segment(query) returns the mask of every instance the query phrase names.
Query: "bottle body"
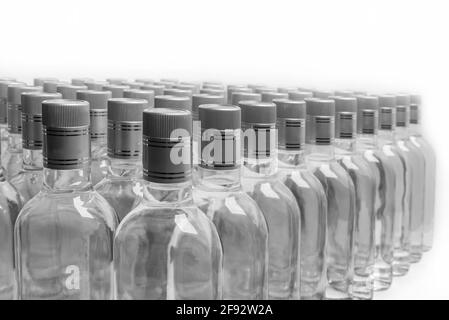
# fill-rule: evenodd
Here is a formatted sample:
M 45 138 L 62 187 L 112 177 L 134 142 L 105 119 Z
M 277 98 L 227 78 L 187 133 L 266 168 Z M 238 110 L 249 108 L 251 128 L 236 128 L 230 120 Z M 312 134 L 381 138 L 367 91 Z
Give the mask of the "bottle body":
M 20 172 L 22 168 L 22 138 L 21 134 L 9 133 L 8 136 L 8 144 L 5 151 L 2 154 L 2 160 L 1 158 L 2 165 L 5 170 L 5 177 L 9 180 Z
M 92 141 L 91 148 L 91 178 L 93 186 L 97 185 L 108 173 L 107 149 L 105 140 L 98 138 Z
M 221 299 L 222 289 L 221 275 L 222 253 L 219 238 L 213 225 L 201 210 L 194 206 L 188 191 L 174 190 L 172 185 L 166 190 L 160 186 L 151 191 L 144 187 L 144 199 L 122 222 L 117 231 L 114 243 L 117 299 L 148 299 L 152 300 L 163 299 Z
M 292 193 L 282 182 L 278 180 L 278 174 L 269 176 L 251 177 L 251 175 L 244 177 L 242 183 L 243 189 L 257 204 L 264 215 L 269 232 L 268 243 L 269 262 L 268 267 L 268 287 L 269 299 L 280 299 L 284 300 L 299 299 L 300 295 L 300 264 L 299 260 L 300 252 L 300 232 L 301 228 L 300 213 L 298 205 Z
M 8 136 L 9 136 L 6 123 L 0 123 L 0 143 L 1 150 L 0 154 L 4 152 L 5 152 L 6 149 L 8 144 Z

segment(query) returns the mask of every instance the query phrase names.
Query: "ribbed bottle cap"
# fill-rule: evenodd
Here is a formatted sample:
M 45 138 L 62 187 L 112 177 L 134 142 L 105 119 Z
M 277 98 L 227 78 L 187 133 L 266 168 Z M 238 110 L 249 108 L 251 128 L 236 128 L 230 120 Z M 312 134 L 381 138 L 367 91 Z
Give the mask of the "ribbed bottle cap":
M 129 89 L 124 91 L 124 98 L 141 99 L 143 99 L 147 101 L 147 105 L 145 109 L 154 107 L 154 100 L 155 96 L 154 91 L 150 90 L 133 89 Z
M 277 91 L 281 93 L 287 93 L 297 91 L 297 88 L 295 87 L 281 87 L 277 88 Z
M 320 91 L 316 90 L 318 91 L 313 91 L 313 96 L 316 98 L 323 99 L 327 99 L 331 96 L 333 96 L 335 95 L 333 91 Z
M 336 96 L 345 97 L 354 97 L 356 95 L 353 91 L 343 90 L 341 91 L 335 91 L 334 95 Z
M 335 134 L 336 138 L 343 139 L 351 139 L 355 138 L 357 130 L 357 99 L 353 97 L 345 97 L 337 96 L 332 98 L 335 102 L 335 108 L 336 112 L 335 117 Z
M 67 85 L 68 83 L 63 82 L 59 81 L 55 81 L 47 80 L 49 81 L 44 81 L 42 87 L 43 87 L 43 91 L 49 93 L 58 93 L 57 90 L 58 85 Z
M 233 92 L 231 96 L 231 104 L 236 106 L 240 104 L 238 103 L 241 101 L 262 101 L 262 98 L 261 94 L 256 93 L 242 92 Z
M 227 102 L 230 103 L 232 99 L 232 94 L 237 92 L 244 93 L 251 93 L 253 92 L 252 89 L 245 87 L 228 86 L 227 91 Z
M 8 132 L 15 134 L 18 134 L 22 132 L 22 101 L 21 94 L 27 92 L 33 92 L 42 91 L 42 87 L 38 87 L 19 85 L 12 85 L 8 87 L 8 99 L 9 103 L 8 105 L 7 114 Z
M 92 140 L 96 140 L 101 138 L 105 138 L 107 133 L 107 112 L 108 100 L 112 97 L 110 91 L 101 91 L 87 90 L 77 91 L 77 100 L 84 100 L 89 102 L 90 108 L 90 135 Z
M 108 85 L 109 83 L 105 81 L 86 81 L 85 84 L 87 86 L 88 90 L 102 91 L 105 85 Z
M 391 131 L 395 130 L 396 124 L 396 95 L 378 95 L 379 103 L 379 128 L 383 130 L 387 130 Z
M 7 99 L 8 97 L 8 86 L 23 86 L 27 84 L 21 82 L 2 80 L 4 81 L 0 81 L 0 99 Z
M 141 86 L 146 84 L 140 82 L 130 81 L 126 81 L 121 84 L 127 86 L 131 89 L 140 89 Z
M 154 83 L 154 79 L 148 78 L 138 78 L 134 80 L 136 81 L 134 82 L 137 82 L 145 84 L 152 84 Z
M 276 124 L 278 131 L 278 148 L 289 150 L 300 150 L 304 148 L 305 142 L 305 129 L 306 109 L 306 105 L 305 101 L 297 101 L 285 99 L 276 99 L 272 101 L 276 104 L 277 121 Z
M 86 84 L 86 82 L 90 82 L 94 81 L 94 79 L 86 77 L 81 77 L 83 78 L 72 78 L 71 83 L 72 85 L 81 86 L 85 86 Z
M 225 103 L 223 95 L 219 95 L 199 94 L 194 94 L 192 97 L 192 116 L 193 120 L 198 120 L 199 118 L 198 109 L 200 105 L 213 104 L 221 104 Z
M 201 167 L 218 170 L 234 169 L 240 167 L 240 148 L 241 110 L 239 107 L 231 105 L 218 105 L 201 105 L 199 108 L 199 119 L 201 123 Z
M 140 89 L 143 90 L 149 90 L 153 91 L 155 96 L 163 95 L 164 89 L 165 87 L 161 85 L 147 84 L 149 85 L 142 85 Z
M 21 94 L 25 92 L 29 92 L 34 91 L 34 92 L 38 91 L 42 91 L 42 87 L 29 86 L 21 84 L 12 84 L 7 87 L 8 93 L 8 101 L 10 104 L 17 105 L 21 105 Z
M 129 81 L 125 78 L 107 78 L 106 80 L 109 84 L 118 85 L 122 85 L 124 82 Z
M 199 93 L 200 87 L 200 85 L 198 85 L 187 83 L 180 83 L 173 86 L 174 89 L 186 90 L 191 91 L 193 94 L 198 93 Z
M 411 103 L 410 95 L 406 94 L 397 94 L 396 97 L 396 126 L 399 127 L 408 127 L 410 122 L 410 101 Z
M 63 99 L 72 100 L 76 100 L 76 95 L 77 91 L 83 90 L 87 90 L 87 87 L 83 85 L 83 86 L 72 85 L 68 84 L 59 84 L 57 87 L 57 92 L 62 94 L 63 98 Z
M 335 123 L 334 119 L 335 115 L 335 102 L 332 100 L 326 100 L 311 98 L 306 99 L 306 110 L 307 114 L 306 125 L 306 140 L 308 144 L 329 145 L 333 143 L 335 132 Z
M 8 104 L 7 100 L 8 94 L 8 86 L 11 85 L 25 85 L 25 84 L 17 82 L 5 80 L 1 81 L 0 82 L 0 123 L 2 124 L 6 124 L 7 122 Z
M 204 88 L 200 90 L 201 95 L 202 94 L 208 94 L 213 95 L 226 97 L 227 95 L 225 90 L 223 89 L 216 89 L 208 88 Z
M 420 123 L 420 114 L 421 100 L 421 96 L 416 94 L 414 94 L 410 96 L 410 123 L 412 124 L 416 124 Z
M 147 101 L 142 99 L 120 98 L 116 98 L 108 100 L 108 136 L 108 156 L 112 158 L 133 159 L 137 159 L 141 156 L 142 148 L 142 124 L 143 112 L 147 105 Z
M 163 86 L 164 89 L 173 88 L 173 85 L 176 84 L 172 82 L 156 81 L 152 84 L 154 85 Z
M 112 98 L 111 92 L 110 91 L 106 91 L 84 90 L 79 90 L 81 91 L 77 91 L 76 98 L 78 100 L 84 100 L 89 102 L 90 107 L 91 111 L 93 109 L 98 109 L 107 110 L 108 100 Z
M 204 89 L 219 90 L 223 90 L 223 91 L 225 90 L 225 86 L 223 84 L 203 83 L 202 88 Z
M 183 96 L 161 95 L 163 96 L 155 96 L 155 102 L 154 107 L 157 108 L 166 108 L 175 109 L 186 110 L 190 111 L 191 109 L 192 103 L 191 98 Z
M 358 108 L 357 114 L 358 118 L 357 123 L 357 129 L 358 133 L 363 134 L 377 134 L 378 129 L 379 115 L 379 98 L 376 96 L 369 96 L 360 95 L 356 96 Z
M 35 92 L 26 92 L 21 95 L 22 105 L 22 139 L 23 148 L 31 150 L 38 150 L 42 149 L 43 142 L 42 131 L 42 102 L 46 100 L 57 99 L 61 99 L 62 95 L 58 93 L 53 93 Z
M 82 167 L 90 162 L 90 152 L 89 125 L 90 127 L 89 104 L 87 101 L 58 99 L 54 100 L 46 100 L 42 102 L 43 136 L 43 153 L 44 167 L 52 169 L 63 170 L 77 169 Z
M 33 81 L 34 86 L 43 86 L 45 82 L 49 81 L 53 82 L 57 82 L 60 81 L 56 78 L 48 77 L 41 77 L 37 78 L 34 78 Z
M 258 87 L 253 87 L 253 91 L 257 93 L 262 94 L 268 92 L 277 92 L 277 88 L 273 87 L 260 86 Z
M 112 98 L 123 98 L 124 96 L 124 91 L 131 88 L 129 86 L 112 84 L 107 85 L 103 86 L 103 91 L 110 91 L 112 94 Z
M 158 183 L 177 183 L 184 182 L 190 179 L 191 175 L 191 142 L 192 122 L 191 113 L 186 110 L 180 110 L 161 108 L 156 108 L 145 111 L 143 117 L 143 176 L 145 180 Z
M 275 99 L 288 99 L 288 95 L 287 93 L 273 92 L 264 92 L 260 95 L 262 95 L 262 101 L 265 102 L 271 102 Z
M 288 98 L 289 100 L 300 101 L 304 101 L 304 99 L 313 97 L 313 93 L 312 92 L 300 91 L 292 91 L 288 93 Z
M 175 78 L 162 78 L 161 77 L 160 82 L 162 82 L 168 83 L 175 84 L 179 83 L 179 80 Z
M 184 90 L 173 88 L 166 88 L 168 89 L 164 89 L 164 95 L 176 96 L 181 97 L 187 97 L 191 98 L 193 93 L 191 90 Z
M 275 124 L 277 116 L 276 113 L 276 104 L 271 102 L 262 102 L 254 101 L 248 100 L 250 101 L 240 101 L 239 106 L 241 110 L 241 120 L 243 124 L 251 126 L 255 124 Z

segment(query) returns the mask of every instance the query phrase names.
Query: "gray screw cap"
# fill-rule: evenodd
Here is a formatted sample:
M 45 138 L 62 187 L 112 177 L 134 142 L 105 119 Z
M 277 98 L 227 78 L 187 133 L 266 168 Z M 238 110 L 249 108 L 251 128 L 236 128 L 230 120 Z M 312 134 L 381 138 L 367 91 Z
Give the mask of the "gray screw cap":
M 86 81 L 85 84 L 87 86 L 88 90 L 102 91 L 105 85 L 108 85 L 109 83 L 105 81 Z
M 313 91 L 313 95 L 315 98 L 324 99 L 328 99 L 330 97 L 335 95 L 333 91 Z
M 305 100 L 306 102 L 306 110 L 307 114 L 306 127 L 306 140 L 308 144 L 325 145 L 331 145 L 333 142 L 335 134 L 335 123 L 334 119 L 335 115 L 335 102 L 332 100 L 326 100 L 311 98 L 309 98 Z
M 173 86 L 174 89 L 187 90 L 192 92 L 193 94 L 198 93 L 199 93 L 200 87 L 201 86 L 193 84 L 185 83 L 180 83 Z
M 32 91 L 23 93 L 21 97 L 22 101 L 22 139 L 23 148 L 30 150 L 38 150 L 42 149 L 43 142 L 42 131 L 42 102 L 46 100 L 57 99 L 61 99 L 62 95 L 58 93 L 54 93 L 34 92 Z
M 89 164 L 90 160 L 90 149 L 89 128 L 90 124 L 89 107 L 89 103 L 86 101 L 59 99 L 53 100 L 46 100 L 42 102 L 43 136 L 43 153 L 44 167 L 47 168 L 61 170 L 68 170 L 81 168 Z
M 173 86 L 176 84 L 172 82 L 156 81 L 152 84 L 154 85 L 163 86 L 165 90 L 166 89 L 173 88 Z
M 124 96 L 124 91 L 131 88 L 129 86 L 112 84 L 107 85 L 103 86 L 103 91 L 110 91 L 112 94 L 112 98 L 123 98 Z
M 60 85 L 69 84 L 59 81 L 55 81 L 47 80 L 49 81 L 44 81 L 42 87 L 43 87 L 43 91 L 49 93 L 57 93 L 57 89 L 58 85 Z
M 57 92 L 62 94 L 64 100 L 65 99 L 72 100 L 76 100 L 76 95 L 77 91 L 83 90 L 87 90 L 87 87 L 83 85 L 83 86 L 72 85 L 68 84 L 59 84 L 57 87 Z
M 332 98 L 335 102 L 336 115 L 335 116 L 335 136 L 340 139 L 351 139 L 355 138 L 357 130 L 357 99 L 353 97 L 345 97 L 337 96 Z
M 112 158 L 131 159 L 139 159 L 142 151 L 142 124 L 143 112 L 147 105 L 147 101 L 142 99 L 120 98 L 117 98 L 108 100 L 108 156 Z
M 204 89 L 219 90 L 223 90 L 223 91 L 225 90 L 225 86 L 223 84 L 203 83 L 202 88 Z
M 391 131 L 395 130 L 396 124 L 396 95 L 378 95 L 379 103 L 379 128 L 383 130 L 387 130 Z
M 232 99 L 232 94 L 236 92 L 247 93 L 251 93 L 253 92 L 252 89 L 245 87 L 238 87 L 228 86 L 227 93 L 227 102 L 230 103 Z
M 107 78 L 106 81 L 110 84 L 117 85 L 121 85 L 128 80 L 125 78 Z
M 278 92 L 283 93 L 287 93 L 297 91 L 297 88 L 295 87 L 279 87 L 277 90 Z
M 239 106 L 241 110 L 241 119 L 242 123 L 249 125 L 264 124 L 275 124 L 277 119 L 276 110 L 276 104 L 271 102 L 246 101 L 240 101 Z
M 157 108 L 168 108 L 172 109 L 191 110 L 192 102 L 190 97 L 181 96 L 163 95 L 161 96 L 155 96 L 155 102 L 154 107 Z
M 148 78 L 138 78 L 134 80 L 136 81 L 134 82 L 137 82 L 145 84 L 152 84 L 154 83 L 154 79 Z
M 133 89 L 129 89 L 124 91 L 124 98 L 141 99 L 143 99 L 147 101 L 147 105 L 145 109 L 154 107 L 154 100 L 155 96 L 154 91 L 150 90 Z
M 204 88 L 200 90 L 201 95 L 202 94 L 207 94 L 219 96 L 223 96 L 226 97 L 227 95 L 225 90 L 223 89 L 216 89 L 208 88 Z
M 275 99 L 288 99 L 288 95 L 287 93 L 273 92 L 263 92 L 262 95 L 262 101 L 265 102 L 271 102 Z
M 199 120 L 198 109 L 200 105 L 211 104 L 221 104 L 225 103 L 223 95 L 219 95 L 199 94 L 194 94 L 192 97 L 192 116 L 193 120 Z
M 7 89 L 8 91 L 8 101 L 10 104 L 17 105 L 21 105 L 21 94 L 25 92 L 35 91 L 42 91 L 42 87 L 29 86 L 21 84 L 12 84 L 14 85 L 9 85 Z
M 6 124 L 7 122 L 8 104 L 7 100 L 8 94 L 8 86 L 13 85 L 26 85 L 23 83 L 5 80 L 1 80 L 3 81 L 0 81 L 0 123 L 2 124 Z
M 396 95 L 396 126 L 399 127 L 408 127 L 410 122 L 410 107 L 411 99 L 410 95 L 406 94 L 400 94 Z
M 27 92 L 33 92 L 42 91 L 42 87 L 36 87 L 20 85 L 9 85 L 8 88 L 8 97 L 9 105 L 8 103 L 7 115 L 8 131 L 9 133 L 18 134 L 22 132 L 22 101 L 21 94 Z
M 304 101 L 304 99 L 313 97 L 313 93 L 312 92 L 300 91 L 292 91 L 288 93 L 288 98 L 289 100 L 300 101 Z
M 356 94 L 352 91 L 345 90 L 341 91 L 335 91 L 334 95 L 336 96 L 345 97 L 354 97 Z M 366 95 L 365 93 L 364 95 Z
M 94 79 L 86 77 L 81 77 L 83 78 L 72 78 L 71 83 L 72 85 L 81 86 L 85 86 L 86 84 L 86 82 L 93 82 L 94 80 Z
M 239 105 L 239 102 L 242 101 L 258 101 L 258 102 L 262 101 L 262 97 L 261 94 L 256 93 L 242 92 L 233 92 L 231 96 L 231 104 L 234 105 Z
M 106 137 L 107 131 L 107 112 L 108 100 L 112 97 L 110 91 L 103 91 L 83 90 L 77 92 L 77 100 L 84 100 L 89 102 L 90 108 L 90 135 L 92 140 L 95 140 Z
M 377 134 L 378 129 L 379 115 L 379 98 L 376 96 L 370 96 L 359 95 L 355 97 L 357 98 L 358 110 L 357 114 L 358 118 L 357 123 L 357 131 L 361 134 Z
M 139 88 L 142 90 L 149 90 L 154 91 L 154 95 L 156 96 L 163 95 L 165 87 L 161 85 L 147 84 L 149 85 L 143 85 Z
M 267 87 L 264 86 L 260 87 L 253 87 L 253 91 L 257 93 L 262 94 L 268 92 L 277 92 L 277 88 L 271 87 Z
M 108 100 L 112 98 L 111 92 L 109 91 L 105 91 L 85 90 L 80 90 L 82 91 L 77 91 L 76 98 L 78 100 L 84 100 L 89 102 L 90 108 L 91 110 L 95 109 L 99 109 L 106 110 L 108 105 Z
M 164 89 L 164 95 L 176 96 L 181 97 L 187 97 L 191 98 L 193 93 L 192 92 L 191 90 L 184 90 L 173 88 L 166 88 L 168 89 Z
M 199 113 L 199 119 L 201 123 L 202 128 L 206 129 L 229 130 L 235 130 L 241 128 L 241 110 L 239 107 L 231 105 L 220 105 L 214 104 L 212 105 L 202 105 L 198 107 Z
M 410 96 L 410 123 L 412 124 L 416 124 L 420 123 L 420 114 L 421 100 L 421 96 L 416 94 L 414 94 Z
M 128 81 L 126 81 L 121 84 L 129 87 L 132 89 L 140 89 L 141 86 L 145 84 L 141 82 Z
M 49 81 L 53 82 L 57 82 L 60 81 L 56 78 L 48 77 L 41 77 L 37 78 L 34 78 L 33 81 L 34 86 L 43 86 L 45 82 Z
M 191 142 L 192 122 L 191 113 L 186 110 L 180 110 L 161 108 L 157 108 L 144 111 L 143 118 L 143 176 L 145 180 L 158 183 L 178 183 L 190 180 L 191 176 Z M 172 157 L 180 157 L 175 159 Z
M 179 83 L 179 80 L 175 78 L 162 78 L 161 77 L 160 82 L 163 82 L 175 84 Z
M 272 101 L 276 104 L 277 121 L 276 124 L 278 131 L 278 148 L 288 150 L 303 150 L 305 143 L 305 129 L 306 107 L 305 101 L 297 101 L 285 99 L 276 99 Z

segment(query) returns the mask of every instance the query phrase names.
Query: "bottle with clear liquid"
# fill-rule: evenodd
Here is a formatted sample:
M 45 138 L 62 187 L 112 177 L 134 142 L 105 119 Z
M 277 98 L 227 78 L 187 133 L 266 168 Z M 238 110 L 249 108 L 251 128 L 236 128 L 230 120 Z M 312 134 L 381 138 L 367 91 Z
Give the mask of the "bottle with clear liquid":
M 411 95 L 411 99 L 410 126 L 409 130 L 410 134 L 410 140 L 421 152 L 425 158 L 425 192 L 424 215 L 423 246 L 422 250 L 425 252 L 429 251 L 432 247 L 433 243 L 435 204 L 436 156 L 431 144 L 423 137 L 421 130 L 421 121 L 420 117 L 421 99 L 420 95 Z
M 410 263 L 416 263 L 420 261 L 423 253 L 424 219 L 425 199 L 426 195 L 425 174 L 425 158 L 422 152 L 416 144 L 414 144 L 410 138 L 411 134 L 409 130 L 410 120 L 410 95 L 404 94 L 396 95 L 396 127 L 397 145 L 407 156 L 407 165 L 411 172 L 411 183 L 407 184 L 410 188 L 410 209 L 409 234 Z
M 356 152 L 357 112 L 357 99 L 354 97 L 343 97 L 337 96 L 332 98 L 335 102 L 336 111 L 335 116 L 335 156 L 341 166 L 347 171 L 351 178 L 355 188 L 356 204 L 354 239 L 354 273 L 352 293 L 354 299 L 373 299 L 373 271 L 375 259 L 375 197 L 376 187 L 374 175 L 370 165 L 361 153 Z
M 300 209 L 301 219 L 300 246 L 300 282 L 301 300 L 323 300 L 327 281 L 326 272 L 326 250 L 327 201 L 325 192 L 320 182 L 311 171 L 307 169 L 305 161 L 305 129 L 306 107 L 304 101 L 295 101 L 284 99 L 273 100 L 277 107 L 278 151 L 279 179 L 288 187 L 295 197 Z
M 142 174 L 141 164 L 142 152 L 142 114 L 147 105 L 147 101 L 143 100 L 127 98 L 116 98 L 108 100 L 108 162 L 107 173 L 105 178 L 95 186 L 96 191 L 106 199 L 115 210 L 120 221 L 134 208 L 142 197 L 143 193 L 141 180 Z
M 60 299 L 76 300 L 113 299 L 113 258 L 112 249 L 114 232 L 118 223 L 114 210 L 103 197 L 93 190 L 90 177 L 89 103 L 83 100 L 45 100 L 42 104 L 43 132 L 43 186 L 41 191 L 22 208 L 15 226 L 15 255 L 18 283 L 18 298 L 23 300 Z
M 0 78 L 0 134 L 1 150 L 4 152 L 6 149 L 8 142 L 8 129 L 7 119 L 8 101 L 7 96 L 8 98 L 8 86 L 14 84 L 21 84 L 14 79 L 10 78 Z
M 354 265 L 354 230 L 356 207 L 355 189 L 351 177 L 335 158 L 334 146 L 335 122 L 335 102 L 331 100 L 313 99 L 306 99 L 307 118 L 306 127 L 306 138 L 308 151 L 306 159 L 308 167 L 320 181 L 325 191 L 327 198 L 327 241 L 326 245 L 327 285 L 325 295 L 325 299 L 351 299 Z
M 43 177 L 42 174 L 43 167 L 42 158 L 42 103 L 44 100 L 59 99 L 63 96 L 58 93 L 30 92 L 26 92 L 22 94 L 22 132 L 23 162 L 21 171 L 15 176 L 11 178 L 10 182 L 18 191 L 24 204 L 36 195 L 42 188 Z
M 108 120 L 107 115 L 108 101 L 112 96 L 110 91 L 81 90 L 76 92 L 76 98 L 79 100 L 83 100 L 89 102 L 90 108 L 90 121 L 91 157 L 91 179 L 94 186 L 98 184 L 108 173 L 107 150 L 107 140 Z
M 263 214 L 255 201 L 244 192 L 241 186 L 240 132 L 241 128 L 241 111 L 239 107 L 228 105 L 204 105 L 199 107 L 199 119 L 201 123 L 201 162 L 196 173 L 194 192 L 194 201 L 207 215 L 216 226 L 223 248 L 223 299 L 238 299 L 259 300 L 268 298 L 268 234 L 267 225 Z
M 301 218 L 298 204 L 293 194 L 279 178 L 277 162 L 276 104 L 268 102 L 246 101 L 239 101 L 242 115 L 243 145 L 244 152 L 242 188 L 257 203 L 265 218 L 269 232 L 268 243 L 269 260 L 268 269 L 268 287 L 269 299 L 296 300 L 300 298 L 300 242 Z
M 1 161 L 4 169 L 5 169 L 5 177 L 9 180 L 20 172 L 22 168 L 22 113 L 22 105 L 21 94 L 25 92 L 36 91 L 41 91 L 41 87 L 33 87 L 20 84 L 8 85 L 8 139 L 8 144 L 2 155 Z
M 191 166 L 191 156 L 190 152 L 192 119 L 189 111 L 159 108 L 145 111 L 143 117 L 143 176 L 144 180 L 143 199 L 122 221 L 117 230 L 114 243 L 114 255 L 116 294 L 117 299 L 181 300 L 186 299 L 222 299 L 222 250 L 219 237 L 214 225 L 194 203 L 192 197 Z

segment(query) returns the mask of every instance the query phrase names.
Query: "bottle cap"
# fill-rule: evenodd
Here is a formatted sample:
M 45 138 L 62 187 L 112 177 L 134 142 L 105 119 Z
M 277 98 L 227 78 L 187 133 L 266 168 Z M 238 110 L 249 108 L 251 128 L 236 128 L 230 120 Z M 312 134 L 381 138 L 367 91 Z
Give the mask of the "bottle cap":
M 193 93 L 192 92 L 191 90 L 184 90 L 173 88 L 166 88 L 168 89 L 164 89 L 164 95 L 168 95 L 182 97 L 187 97 L 191 98 Z
M 175 84 L 179 83 L 179 80 L 175 78 L 162 78 L 161 77 L 160 82 L 162 82 L 168 83 Z
M 394 131 L 396 126 L 396 96 L 392 95 L 378 95 L 379 105 L 379 129 L 385 130 Z
M 43 160 L 45 168 L 60 170 L 68 170 L 81 168 L 90 162 L 90 149 L 89 128 L 90 124 L 89 107 L 89 103 L 86 101 L 58 99 L 46 100 L 42 102 L 43 146 Z
M 199 108 L 199 119 L 201 123 L 201 161 L 200 166 L 204 168 L 219 170 L 234 169 L 240 167 L 240 148 L 241 110 L 239 107 L 231 105 L 201 105 Z
M 20 85 L 9 85 L 8 88 L 8 100 L 9 102 L 7 112 L 8 133 L 18 134 L 22 132 L 22 101 L 21 94 L 27 92 L 35 92 L 42 91 L 41 87 L 28 86 Z
M 277 92 L 277 88 L 272 87 L 260 86 L 253 86 L 253 91 L 260 94 L 268 92 Z
M 60 85 L 66 85 L 69 83 L 66 83 L 59 81 L 46 80 L 45 82 L 44 80 L 42 87 L 43 87 L 43 91 L 47 93 L 58 93 L 57 90 L 57 86 Z
M 111 99 L 111 91 L 106 91 L 83 90 L 77 92 L 77 100 L 84 100 L 89 102 L 90 108 L 90 134 L 91 140 L 97 140 L 101 138 L 105 138 L 107 133 L 107 112 L 108 100 Z
M 124 91 L 124 98 L 141 99 L 143 99 L 147 101 L 147 105 L 145 109 L 154 107 L 154 100 L 155 96 L 154 91 L 150 90 L 132 89 L 128 89 Z
M 233 92 L 231 96 L 231 104 L 234 105 L 238 106 L 240 101 L 259 101 L 259 103 L 262 99 L 262 98 L 261 94 L 256 93 L 242 92 Z
M 127 81 L 126 81 L 122 83 L 122 85 L 127 86 L 131 89 L 140 89 L 141 86 L 145 84 L 141 82 Z
M 155 96 L 155 100 L 154 107 L 157 108 L 163 108 L 178 109 L 191 111 L 192 103 L 191 99 L 190 97 L 182 96 L 163 95 L 159 96 Z
M 275 99 L 288 99 L 288 95 L 287 93 L 273 92 L 262 92 L 262 101 L 265 102 L 271 102 Z
M 104 81 L 86 81 L 85 84 L 87 86 L 88 90 L 101 91 L 103 91 L 104 86 L 109 84 L 108 82 Z
M 377 134 L 378 129 L 379 117 L 379 98 L 376 96 L 371 96 L 359 95 L 356 96 L 358 107 L 357 115 L 358 113 L 357 129 L 358 133 L 363 134 Z
M 149 91 L 149 90 L 153 91 L 155 96 L 163 95 L 164 93 L 164 89 L 165 87 L 161 85 L 147 84 L 149 85 L 143 85 L 139 88 L 142 90 L 146 90 Z
M 408 127 L 410 122 L 410 105 L 411 99 L 410 95 L 406 94 L 400 94 L 396 95 L 396 126 L 399 127 Z
M 410 123 L 412 124 L 416 124 L 420 123 L 420 114 L 421 100 L 421 96 L 416 94 L 414 94 L 410 96 Z
M 341 91 L 335 91 L 334 95 L 336 96 L 343 97 L 354 97 L 356 94 L 352 91 L 345 90 Z M 364 95 L 366 95 L 365 93 Z
M 161 86 L 165 89 L 173 88 L 173 85 L 176 83 L 170 82 L 160 81 L 156 81 L 152 84 L 155 85 Z
M 224 96 L 222 95 L 197 94 L 193 94 L 192 99 L 192 119 L 194 120 L 198 120 L 199 118 L 198 109 L 200 105 L 211 104 L 223 104 L 224 102 Z
M 161 108 L 153 108 L 155 109 L 146 110 L 143 115 L 143 176 L 145 180 L 157 183 L 178 183 L 188 181 L 191 177 L 191 140 L 192 124 L 191 113 L 186 110 L 181 110 Z
M 208 94 L 213 95 L 226 97 L 227 95 L 225 90 L 223 89 L 218 89 L 206 88 L 202 88 L 204 89 L 200 89 L 200 94 Z
M 285 99 L 276 99 L 272 101 L 276 104 L 277 121 L 276 124 L 278 131 L 278 148 L 288 150 L 300 150 L 304 149 L 305 141 L 305 129 L 306 109 L 306 105 L 305 101 L 297 101 Z
M 173 86 L 174 89 L 187 90 L 192 92 L 193 94 L 198 93 L 199 93 L 200 87 L 199 85 L 188 83 L 180 83 Z
M 227 93 L 227 101 L 229 104 L 232 100 L 232 94 L 237 92 L 244 93 L 251 93 L 253 92 L 252 89 L 246 87 L 228 86 Z
M 147 105 L 147 101 L 142 99 L 120 98 L 116 98 L 108 100 L 108 124 L 107 128 L 108 132 L 108 155 L 110 158 L 133 159 L 139 159 L 142 151 L 142 127 L 143 111 Z
M 288 98 L 289 100 L 300 101 L 304 101 L 304 99 L 313 97 L 313 93 L 312 92 L 302 91 L 292 91 L 288 93 Z
M 107 78 L 106 80 L 109 84 L 116 85 L 121 85 L 128 80 L 124 78 Z
M 225 90 L 225 86 L 223 84 L 215 83 L 208 83 L 204 82 L 202 86 L 203 89 L 220 90 Z
M 62 95 L 58 93 L 50 93 L 30 91 L 31 92 L 26 92 L 21 95 L 22 105 L 22 139 L 23 148 L 31 150 L 38 150 L 42 149 L 43 142 L 42 131 L 42 102 L 46 100 L 57 99 L 61 99 Z
M 295 87 L 279 87 L 277 90 L 278 92 L 283 93 L 287 93 L 297 91 L 297 88 Z
M 112 95 L 112 98 L 123 98 L 124 96 L 124 91 L 131 88 L 129 86 L 112 84 L 108 84 L 110 85 L 104 85 L 103 87 L 103 91 L 110 91 Z
M 134 80 L 136 81 L 134 82 L 137 82 L 142 83 L 146 85 L 148 84 L 152 84 L 154 83 L 154 79 L 148 78 L 138 78 Z
M 7 103 L 8 93 L 8 86 L 11 85 L 26 85 L 23 83 L 6 80 L 1 80 L 0 83 L 0 122 L 1 124 L 5 124 L 7 123 L 8 101 Z
M 357 99 L 353 97 L 344 97 L 339 96 L 331 98 L 335 101 L 335 137 L 341 139 L 353 139 L 356 137 L 357 127 Z
M 87 86 L 82 85 L 82 86 L 66 84 L 61 84 L 57 85 L 57 92 L 62 94 L 63 98 L 63 99 L 72 100 L 76 100 L 76 95 L 77 91 L 83 90 L 87 90 Z
M 335 116 L 335 102 L 332 100 L 327 99 L 327 100 L 312 98 L 305 99 L 307 116 L 306 121 L 306 140 L 308 144 L 325 145 L 330 145 L 334 142 L 335 128 L 335 124 L 334 120 Z
M 321 91 L 315 90 L 317 91 L 313 91 L 313 97 L 320 99 L 328 99 L 330 97 L 335 95 L 333 91 Z
M 71 83 L 72 85 L 81 86 L 85 86 L 86 84 L 86 82 L 90 82 L 94 81 L 94 79 L 86 77 L 81 77 L 83 78 L 72 78 Z
M 41 77 L 37 78 L 34 78 L 33 81 L 34 86 L 43 86 L 45 82 L 49 81 L 53 82 L 57 82 L 60 81 L 56 78 L 48 77 Z

